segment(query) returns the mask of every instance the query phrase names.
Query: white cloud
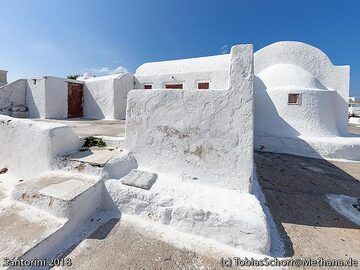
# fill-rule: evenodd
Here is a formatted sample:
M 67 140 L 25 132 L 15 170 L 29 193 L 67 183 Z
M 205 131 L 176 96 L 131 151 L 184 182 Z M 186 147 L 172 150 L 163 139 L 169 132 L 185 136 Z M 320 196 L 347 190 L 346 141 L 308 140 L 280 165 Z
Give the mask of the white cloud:
M 112 69 L 108 67 L 103 67 L 91 68 L 86 71 L 91 73 L 95 74 L 93 75 L 100 76 L 109 75 L 121 73 L 128 72 L 128 71 L 125 67 L 121 66 L 115 67 L 117 68 Z
M 225 54 L 229 53 L 229 47 L 226 43 L 225 45 L 223 45 L 220 49 L 221 54 Z

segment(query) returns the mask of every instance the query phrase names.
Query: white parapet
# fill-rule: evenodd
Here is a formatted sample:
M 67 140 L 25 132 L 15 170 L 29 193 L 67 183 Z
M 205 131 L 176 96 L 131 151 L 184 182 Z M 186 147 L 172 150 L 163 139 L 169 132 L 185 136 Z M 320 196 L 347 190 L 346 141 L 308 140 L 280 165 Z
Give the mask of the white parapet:
M 134 171 L 124 178 L 107 180 L 106 186 L 112 198 L 123 213 L 135 214 L 176 228 L 181 231 L 211 238 L 228 245 L 253 251 L 264 253 L 269 251 L 270 239 L 265 215 L 258 200 L 251 194 L 253 171 L 253 132 L 254 128 L 253 113 L 253 49 L 251 45 L 239 45 L 232 48 L 229 60 L 229 80 L 227 89 L 199 91 L 189 90 L 166 90 L 162 89 L 130 91 L 128 98 L 125 146 L 132 154 L 138 162 L 139 170 Z
M 6 167 L 13 173 L 20 177 L 29 178 L 35 177 L 51 169 L 51 164 L 56 156 L 64 153 L 70 150 L 78 148 L 80 144 L 79 138 L 68 126 L 59 124 L 39 122 L 23 119 L 12 118 L 4 115 L 0 115 L 0 136 L 1 140 L 0 163 L 0 167 Z
M 130 91 L 128 98 L 125 146 L 132 152 L 141 167 L 145 167 L 156 172 L 170 173 L 175 176 L 200 182 L 246 192 L 250 192 L 251 187 L 253 164 L 253 54 L 251 45 L 241 45 L 233 47 L 230 62 L 229 89 L 225 90 L 190 91 L 184 90 L 142 90 Z

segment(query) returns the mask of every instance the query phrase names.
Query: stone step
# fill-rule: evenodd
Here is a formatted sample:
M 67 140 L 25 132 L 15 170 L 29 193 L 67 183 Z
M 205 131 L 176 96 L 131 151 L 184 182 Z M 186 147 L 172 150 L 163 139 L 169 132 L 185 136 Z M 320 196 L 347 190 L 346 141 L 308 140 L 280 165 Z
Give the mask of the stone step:
M 15 203 L 0 210 L 0 239 L 3 244 L 0 250 L 0 269 L 2 265 L 5 268 L 11 265 L 6 265 L 6 258 L 12 258 L 21 256 L 28 251 L 34 248 L 58 230 L 64 225 L 65 220 L 61 219 L 57 219 L 50 215 L 42 211 L 34 209 L 28 205 L 18 204 Z
M 112 158 L 121 153 L 121 150 L 98 147 L 92 147 L 87 149 L 82 149 L 73 152 L 66 157 L 69 160 L 74 161 L 78 161 L 90 164 L 90 165 L 102 167 Z
M 58 217 L 65 218 L 69 218 L 76 214 L 78 218 L 81 216 L 86 216 L 101 208 L 102 190 L 103 183 L 99 182 L 97 178 L 85 177 L 84 175 L 76 174 L 54 172 L 19 184 L 15 187 L 12 193 L 12 197 L 16 200 L 33 206 L 37 208 L 48 212 Z
M 94 176 L 104 179 L 108 179 L 113 178 L 118 179 L 123 177 L 130 173 L 133 169 L 137 168 L 138 165 L 136 160 L 130 152 L 120 149 L 110 150 L 108 149 L 90 148 L 89 151 L 75 151 L 64 156 L 58 157 L 57 161 L 53 165 L 53 169 Z
M 54 172 L 29 180 L 22 182 L 14 187 L 11 195 L 13 199 L 22 203 L 21 205 L 31 208 L 37 208 L 35 210 L 51 216 L 55 220 L 59 219 L 63 221 L 62 225 L 56 227 L 47 234 L 42 234 L 37 239 L 36 245 L 29 246 L 29 248 L 18 251 L 16 255 L 22 258 L 31 260 L 35 258 L 59 258 L 68 252 L 110 219 L 119 218 L 120 214 L 118 209 L 112 201 L 105 188 L 104 183 L 97 178 L 71 173 L 66 173 L 61 172 Z M 29 216 L 30 220 L 34 219 L 34 223 L 38 222 L 35 217 Z M 32 229 L 37 227 L 29 227 L 29 235 Z
M 149 190 L 151 187 L 155 182 L 157 178 L 157 174 L 151 172 L 134 169 L 127 175 L 121 179 L 121 182 L 126 185 L 140 188 L 144 189 Z

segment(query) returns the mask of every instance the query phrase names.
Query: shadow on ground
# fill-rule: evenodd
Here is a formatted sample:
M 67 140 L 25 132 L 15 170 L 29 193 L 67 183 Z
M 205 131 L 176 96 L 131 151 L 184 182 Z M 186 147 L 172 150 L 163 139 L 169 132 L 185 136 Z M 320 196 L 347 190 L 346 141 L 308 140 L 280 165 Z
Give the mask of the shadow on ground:
M 293 243 L 284 227 L 284 224 L 304 225 L 297 228 L 312 227 L 316 229 L 320 227 L 336 228 L 351 229 L 360 229 L 357 225 L 347 220 L 333 210 L 326 200 L 325 195 L 331 193 L 338 194 L 342 194 L 354 197 L 360 197 L 360 163 L 344 163 L 290 155 L 261 152 L 255 152 L 255 158 L 258 180 L 266 199 L 267 204 L 273 217 L 279 232 L 284 241 L 286 252 L 285 256 L 293 256 L 294 252 Z M 298 229 L 299 233 L 306 233 L 306 230 Z M 359 239 L 359 234 L 354 235 L 354 240 Z M 325 245 L 328 243 L 320 243 L 317 248 L 321 249 L 320 244 Z

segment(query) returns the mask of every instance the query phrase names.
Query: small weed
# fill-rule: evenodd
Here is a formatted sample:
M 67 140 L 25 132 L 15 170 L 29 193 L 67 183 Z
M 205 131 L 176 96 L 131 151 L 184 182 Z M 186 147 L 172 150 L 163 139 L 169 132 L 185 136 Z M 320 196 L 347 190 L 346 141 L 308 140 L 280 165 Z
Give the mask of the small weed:
M 90 137 L 86 137 L 83 145 L 85 147 L 91 147 L 95 146 L 100 147 L 106 147 L 106 143 L 104 142 L 102 138 L 98 138 L 91 136 Z

